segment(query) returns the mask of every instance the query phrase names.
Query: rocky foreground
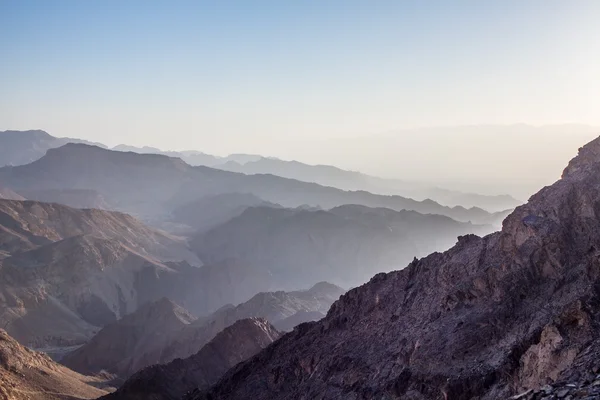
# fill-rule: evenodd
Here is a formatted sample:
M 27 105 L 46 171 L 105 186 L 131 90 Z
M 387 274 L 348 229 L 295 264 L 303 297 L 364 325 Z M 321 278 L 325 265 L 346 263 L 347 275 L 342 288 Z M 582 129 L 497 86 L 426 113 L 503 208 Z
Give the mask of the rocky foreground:
M 303 324 L 251 359 L 232 369 L 212 389 L 191 395 L 192 399 L 269 399 L 414 399 L 503 399 L 533 390 L 528 396 L 554 382 L 573 383 L 594 391 L 592 381 L 585 383 L 584 375 L 600 365 L 596 349 L 600 340 L 600 138 L 580 149 L 579 155 L 571 161 L 558 182 L 543 189 L 505 219 L 502 231 L 481 238 L 474 235 L 462 236 L 452 249 L 413 262 L 404 270 L 375 276 L 370 282 L 347 293 L 333 305 L 326 318 L 316 323 Z M 559 396 L 553 390 L 548 396 Z

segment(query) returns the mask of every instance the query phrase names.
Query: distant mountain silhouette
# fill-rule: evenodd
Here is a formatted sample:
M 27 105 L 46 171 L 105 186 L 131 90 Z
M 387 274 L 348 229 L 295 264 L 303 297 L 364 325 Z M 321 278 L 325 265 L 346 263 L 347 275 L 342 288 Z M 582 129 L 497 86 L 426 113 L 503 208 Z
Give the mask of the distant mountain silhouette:
M 175 208 L 207 196 L 236 192 L 253 194 L 266 201 L 288 207 L 296 207 L 307 204 L 324 208 L 330 208 L 345 204 L 360 204 L 371 207 L 384 207 L 399 210 L 407 209 L 425 213 L 445 215 L 460 221 L 471 221 L 475 223 L 499 223 L 497 216 L 478 208 L 446 207 L 429 200 L 421 202 L 399 196 L 383 196 L 361 191 L 352 192 L 270 175 L 246 175 L 202 167 L 192 167 L 181 160 L 160 155 L 112 151 L 93 146 L 70 143 L 59 148 L 49 150 L 44 157 L 28 165 L 0 168 L 0 183 L 16 191 L 23 190 L 93 190 L 100 194 L 106 202 L 116 208 L 147 220 L 166 219 Z
M 50 135 L 46 132 L 41 130 L 19 131 L 0 131 L 0 167 L 8 165 L 24 165 L 32 162 L 42 157 L 50 149 L 62 146 L 68 143 L 84 143 L 104 147 L 102 144 L 89 142 L 84 140 L 71 138 L 58 138 Z
M 240 258 L 257 270 L 267 270 L 273 280 L 283 287 L 291 282 L 308 285 L 307 279 L 325 280 L 345 286 L 351 286 L 362 283 L 375 273 L 401 268 L 416 256 L 423 256 L 433 251 L 443 250 L 455 244 L 457 236 L 472 233 L 491 233 L 494 229 L 489 226 L 478 226 L 458 222 L 444 216 L 419 214 L 413 211 L 395 211 L 387 209 L 376 209 L 354 205 L 345 205 L 326 211 L 315 211 L 280 209 L 265 207 L 250 208 L 228 222 L 195 237 L 191 242 L 192 248 L 205 263 L 211 264 L 227 258 Z

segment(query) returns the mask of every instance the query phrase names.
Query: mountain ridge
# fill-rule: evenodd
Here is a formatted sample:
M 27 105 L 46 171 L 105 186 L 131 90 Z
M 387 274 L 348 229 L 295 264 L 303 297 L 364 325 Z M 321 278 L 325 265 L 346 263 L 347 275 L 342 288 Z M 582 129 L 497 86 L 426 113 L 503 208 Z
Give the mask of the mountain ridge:
M 367 284 L 347 292 L 330 310 L 324 320 L 303 325 L 251 359 L 229 371 L 218 383 L 206 392 L 197 392 L 189 399 L 267 399 L 336 398 L 367 399 L 383 397 L 391 399 L 497 399 L 536 389 L 574 374 L 585 374 L 599 367 L 597 358 L 586 353 L 600 342 L 600 260 L 599 255 L 600 231 L 597 227 L 600 214 L 600 137 L 584 146 L 564 171 L 562 179 L 540 191 L 505 219 L 502 231 L 481 238 L 474 235 L 463 236 L 452 249 L 415 260 L 404 270 L 376 275 Z

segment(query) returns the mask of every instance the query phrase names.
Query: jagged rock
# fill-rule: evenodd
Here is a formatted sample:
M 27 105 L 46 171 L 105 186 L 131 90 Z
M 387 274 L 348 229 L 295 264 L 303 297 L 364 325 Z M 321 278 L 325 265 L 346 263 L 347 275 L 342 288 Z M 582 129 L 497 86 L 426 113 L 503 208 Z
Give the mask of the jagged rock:
M 490 399 L 506 398 L 531 389 L 536 391 L 568 374 L 585 374 L 597 360 L 584 353 L 600 341 L 600 147 L 599 138 L 584 147 L 566 169 L 561 180 L 539 192 L 505 219 L 502 231 L 480 238 L 471 236 L 458 242 L 452 249 L 417 260 L 401 271 L 377 275 L 368 283 L 345 294 L 321 321 L 302 325 L 253 358 L 232 369 L 210 390 L 192 395 L 191 399 L 350 399 Z
M 178 400 L 186 393 L 199 387 L 204 388 L 215 382 L 229 369 L 238 363 L 247 359 L 266 347 L 279 338 L 280 334 L 264 319 L 258 318 L 252 318 L 238 321 L 221 332 L 207 344 L 197 353 L 185 359 L 177 359 L 165 365 L 157 365 L 146 368 L 135 374 L 122 385 L 118 391 L 102 398 L 108 400 L 144 400 L 148 399 L 157 400 Z

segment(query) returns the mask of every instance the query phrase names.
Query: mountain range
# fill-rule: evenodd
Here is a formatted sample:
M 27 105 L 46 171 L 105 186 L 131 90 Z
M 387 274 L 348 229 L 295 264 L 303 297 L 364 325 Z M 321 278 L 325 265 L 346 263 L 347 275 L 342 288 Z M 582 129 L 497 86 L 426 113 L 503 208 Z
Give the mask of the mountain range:
M 204 166 L 251 175 L 262 174 L 273 175 L 296 180 L 315 183 L 348 191 L 365 191 L 382 195 L 395 195 L 420 200 L 433 199 L 447 206 L 453 207 L 457 206 L 482 208 L 492 212 L 515 208 L 521 202 L 507 195 L 491 196 L 460 192 L 436 187 L 416 182 L 408 182 L 390 179 L 384 179 L 327 165 L 310 165 L 294 161 L 285 161 L 271 157 L 243 154 L 233 154 L 226 157 L 218 157 L 195 151 L 163 151 L 157 148 L 120 145 L 111 150 L 144 154 L 159 154 L 181 159 L 191 166 Z M 25 165 L 42 157 L 48 150 L 69 143 L 80 143 L 93 144 L 106 149 L 106 146 L 77 139 L 63 138 L 56 138 L 43 131 L 0 131 L 0 148 L 5 148 L 5 152 L 0 151 L 0 167 L 6 165 Z M 25 196 L 33 200 L 37 198 Z
M 363 399 L 462 399 L 543 398 L 561 398 L 550 384 L 557 382 L 557 387 L 593 381 L 600 370 L 600 229 L 600 142 L 600 137 L 579 150 L 579 155 L 570 162 L 559 181 L 543 189 L 505 219 L 502 231 L 483 237 L 466 235 L 450 250 L 415 260 L 404 270 L 374 276 L 367 284 L 349 291 L 335 303 L 322 321 L 304 324 L 249 360 L 233 368 L 212 388 L 194 393 L 189 399 Z M 576 398 L 586 398 L 584 391 Z
M 83 190 L 97 192 L 111 209 L 130 213 L 147 221 L 163 221 L 170 218 L 174 209 L 205 197 L 228 193 L 251 193 L 265 201 L 293 208 L 305 205 L 316 206 L 327 209 L 345 204 L 359 204 L 371 207 L 383 207 L 398 210 L 413 210 L 421 213 L 446 215 L 458 221 L 491 224 L 498 224 L 505 213 L 490 213 L 480 208 L 446 207 L 430 200 L 420 202 L 399 196 L 382 196 L 360 191 L 345 191 L 312 183 L 298 181 L 270 175 L 248 175 L 223 171 L 206 167 L 193 167 L 178 159 L 161 155 L 128 153 L 107 150 L 94 146 L 69 143 L 59 148 L 51 149 L 40 159 L 24 166 L 0 168 L 0 184 L 15 191 L 42 191 L 46 193 L 45 201 L 54 201 L 49 194 L 67 190 Z
M 481 226 L 457 222 L 447 217 L 436 215 L 425 215 L 412 211 L 397 211 L 381 208 L 371 208 L 355 205 L 344 205 L 327 211 L 262 207 L 250 207 L 240 215 L 217 227 L 193 237 L 190 243 L 191 247 L 204 262 L 211 264 L 228 258 L 242 259 L 256 270 L 267 269 L 278 286 L 286 288 L 288 283 L 308 285 L 307 279 L 314 277 L 348 287 L 356 285 L 367 280 L 375 273 L 401 268 L 416 256 L 421 256 L 451 247 L 459 236 L 471 233 L 487 234 L 495 230 L 492 226 Z
M 199 318 L 194 317 L 184 309 L 166 298 L 146 304 L 131 314 L 105 327 L 87 343 L 66 356 L 60 361 L 73 370 L 86 374 L 97 374 L 103 371 L 125 378 L 147 366 L 166 363 L 178 358 L 186 358 L 196 353 L 220 332 L 238 321 L 249 318 L 264 318 L 276 327 L 281 321 L 286 328 L 290 325 L 289 317 L 295 317 L 299 323 L 320 319 L 333 303 L 343 294 L 344 290 L 334 285 L 322 282 L 308 290 L 291 292 L 269 292 L 256 294 L 253 298 L 237 306 L 226 305 L 212 314 Z

